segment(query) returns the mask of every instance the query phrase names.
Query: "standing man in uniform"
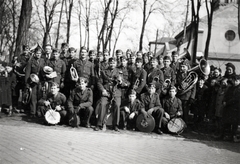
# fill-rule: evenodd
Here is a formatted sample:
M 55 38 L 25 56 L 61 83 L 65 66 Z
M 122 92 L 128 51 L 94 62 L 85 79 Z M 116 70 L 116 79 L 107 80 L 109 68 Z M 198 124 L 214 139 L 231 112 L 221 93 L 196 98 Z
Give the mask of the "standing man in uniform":
M 79 77 L 83 77 L 87 79 L 89 81 L 88 86 L 89 87 L 93 90 L 94 89 L 95 81 L 94 64 L 89 61 L 88 60 L 88 52 L 86 48 L 85 47 L 81 47 L 80 54 L 80 59 L 76 60 L 73 64 L 73 66 L 76 70 L 78 74 Z
M 32 90 L 32 95 L 30 101 L 30 117 L 36 117 L 37 101 L 41 98 L 40 95 L 41 83 L 40 83 L 33 85 L 29 84 L 31 83 L 30 78 L 30 74 L 36 74 L 41 82 L 43 79 L 43 74 L 42 70 L 43 68 L 46 64 L 43 58 L 41 58 L 42 52 L 41 48 L 39 47 L 37 47 L 34 51 L 34 55 L 32 59 L 29 61 L 26 67 L 25 82 L 28 88 L 30 86 Z

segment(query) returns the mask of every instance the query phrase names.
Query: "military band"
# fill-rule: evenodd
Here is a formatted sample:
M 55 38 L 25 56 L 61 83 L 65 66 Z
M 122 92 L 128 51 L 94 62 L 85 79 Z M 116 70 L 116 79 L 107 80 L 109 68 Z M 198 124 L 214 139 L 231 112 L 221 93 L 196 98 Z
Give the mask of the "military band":
M 167 125 L 172 119 L 178 118 L 182 118 L 187 125 L 194 124 L 194 127 L 199 128 L 199 124 L 207 120 L 216 122 L 218 136 L 226 136 L 226 129 L 230 130 L 232 136 L 236 135 L 236 131 L 237 127 L 240 123 L 240 104 L 236 97 L 239 97 L 240 77 L 236 74 L 235 67 L 232 63 L 227 63 L 225 75 L 221 77 L 221 69 L 214 67 L 210 67 L 205 59 L 200 60 L 198 67 L 191 69 L 191 59 L 186 49 L 182 55 L 175 51 L 170 55 L 160 56 L 155 56 L 150 52 L 143 53 L 143 51 L 133 52 L 129 49 L 125 52 L 118 48 L 112 56 L 106 48 L 103 52 L 92 50 L 88 51 L 85 47 L 81 47 L 79 57 L 76 54 L 76 49 L 63 43 L 61 50 L 55 49 L 50 45 L 46 45 L 43 50 L 39 46 L 29 53 L 29 46 L 22 47 L 24 51 L 13 63 L 13 72 L 17 78 L 17 85 L 19 89 L 24 90 L 26 87 L 31 95 L 27 97 L 29 100 L 30 113 L 31 117 L 44 117 L 50 106 L 60 112 L 62 117 L 67 120 L 66 125 L 75 113 L 82 119 L 81 124 L 87 128 L 94 126 L 96 130 L 106 130 L 110 117 L 113 130 L 125 129 L 132 128 L 137 130 L 136 121 L 138 116 L 142 114 L 145 120 L 151 115 L 156 123 L 154 128 L 156 133 L 161 134 L 164 132 L 168 132 Z M 53 90 L 57 90 L 57 94 L 53 93 Z

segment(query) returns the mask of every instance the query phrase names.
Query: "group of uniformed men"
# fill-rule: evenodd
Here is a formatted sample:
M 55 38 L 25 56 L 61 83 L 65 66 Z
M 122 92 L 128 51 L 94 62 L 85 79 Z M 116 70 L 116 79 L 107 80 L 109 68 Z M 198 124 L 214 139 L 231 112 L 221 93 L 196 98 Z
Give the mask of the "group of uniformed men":
M 23 47 L 24 52 L 18 57 L 14 59 L 14 69 L 18 80 L 17 87 L 17 95 L 19 95 L 19 90 L 23 90 L 27 87 L 31 87 L 32 92 L 29 104 L 31 117 L 42 117 L 50 107 L 57 110 L 61 115 L 61 122 L 67 124 L 74 114 L 78 114 L 83 119 L 82 124 L 89 129 L 92 117 L 95 122 L 95 130 L 106 130 L 107 116 L 111 112 L 113 130 L 118 131 L 120 126 L 124 129 L 129 128 L 135 128 L 137 116 L 141 114 L 146 118 L 151 114 L 156 122 L 155 130 L 159 135 L 166 131 L 166 126 L 169 120 L 176 117 L 182 117 L 187 124 L 189 121 L 189 111 L 190 105 L 195 98 L 196 90 L 196 84 L 183 94 L 178 95 L 178 88 L 189 73 L 190 65 L 188 59 L 178 59 L 178 53 L 174 52 L 169 56 L 161 56 L 155 57 L 151 52 L 143 53 L 139 51 L 135 54 L 128 49 L 125 54 L 122 50 L 116 50 L 116 58 L 111 56 L 107 49 L 102 52 L 98 52 L 81 47 L 79 57 L 76 56 L 76 49 L 72 47 L 69 48 L 67 43 L 63 43 L 61 49 L 53 49 L 51 45 L 46 45 L 43 51 L 39 46 L 30 54 L 28 45 Z M 39 83 L 34 83 L 34 79 L 30 78 L 31 74 L 37 75 L 39 79 Z M 50 72 L 46 69 L 46 65 L 51 68 Z M 53 77 L 51 72 L 56 72 Z

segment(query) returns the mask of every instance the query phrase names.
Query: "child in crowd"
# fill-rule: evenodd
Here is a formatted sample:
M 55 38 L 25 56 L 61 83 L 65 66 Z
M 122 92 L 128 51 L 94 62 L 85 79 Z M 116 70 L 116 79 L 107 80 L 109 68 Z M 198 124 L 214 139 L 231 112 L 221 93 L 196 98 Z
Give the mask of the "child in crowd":
M 122 104 L 121 111 L 121 117 L 123 121 L 123 130 L 126 130 L 127 128 L 134 129 L 136 128 L 136 120 L 138 115 L 140 111 L 142 106 L 140 101 L 137 99 L 136 92 L 135 90 L 130 90 L 128 97 L 128 100 L 123 102 Z

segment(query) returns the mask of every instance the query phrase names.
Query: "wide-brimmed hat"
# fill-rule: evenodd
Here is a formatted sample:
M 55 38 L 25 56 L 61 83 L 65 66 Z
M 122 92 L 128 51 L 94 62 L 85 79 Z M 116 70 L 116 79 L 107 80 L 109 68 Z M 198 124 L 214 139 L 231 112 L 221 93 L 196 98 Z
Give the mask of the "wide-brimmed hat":
M 43 72 L 47 74 L 49 74 L 53 72 L 53 68 L 52 68 L 48 66 L 44 66 L 43 68 Z

